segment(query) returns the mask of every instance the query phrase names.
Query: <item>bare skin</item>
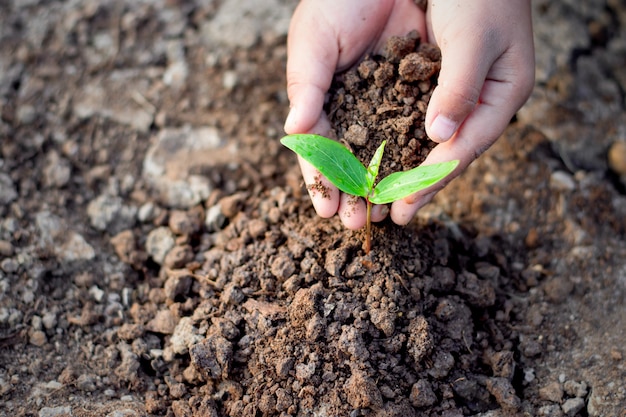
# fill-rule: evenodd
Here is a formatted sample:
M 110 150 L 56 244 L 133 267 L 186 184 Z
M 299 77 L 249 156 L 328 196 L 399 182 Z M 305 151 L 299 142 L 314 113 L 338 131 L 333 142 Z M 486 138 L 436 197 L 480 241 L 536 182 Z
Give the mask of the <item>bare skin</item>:
M 288 38 L 287 87 L 291 109 L 285 124 L 286 133 L 315 133 L 325 135 L 329 130 L 328 120 L 322 109 L 324 97 L 330 86 L 334 74 L 357 64 L 366 54 L 380 51 L 389 37 L 395 35 L 402 36 L 412 30 L 417 30 L 425 41 L 438 45 L 442 53 L 442 68 L 426 114 L 426 133 L 437 144 L 423 164 L 429 164 L 456 159 L 460 160 L 460 165 L 446 181 L 392 204 L 391 208 L 375 206 L 372 211 L 372 221 L 381 221 L 389 212 L 393 221 L 401 225 L 407 224 L 419 209 L 430 201 L 435 194 L 494 143 L 504 130 L 515 113 L 528 98 L 534 83 L 534 56 L 530 4 L 530 0 L 510 0 L 505 2 L 494 0 L 459 1 L 455 0 L 431 0 L 425 13 L 411 0 L 302 0 L 293 15 Z M 316 211 L 322 218 L 338 214 L 346 227 L 356 229 L 363 227 L 366 217 L 365 201 L 350 204 L 349 197 L 341 193 L 322 176 L 321 181 L 328 190 L 327 199 L 317 194 L 311 196 Z M 310 185 L 319 174 L 309 163 L 299 160 L 305 182 Z

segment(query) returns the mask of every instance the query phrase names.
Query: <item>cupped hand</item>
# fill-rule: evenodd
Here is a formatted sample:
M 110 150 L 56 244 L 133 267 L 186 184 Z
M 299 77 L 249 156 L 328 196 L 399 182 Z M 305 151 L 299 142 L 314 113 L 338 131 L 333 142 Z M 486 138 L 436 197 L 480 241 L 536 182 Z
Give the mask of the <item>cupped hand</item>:
M 431 188 L 391 204 L 391 219 L 398 224 L 407 224 L 421 206 L 429 202 L 436 193 L 489 147 L 501 134 L 514 114 L 528 98 L 534 82 L 534 54 L 529 0 L 510 0 L 504 3 L 491 0 L 477 0 L 462 2 L 450 0 L 430 1 L 426 14 L 410 0 L 303 0 L 294 13 L 288 35 L 287 89 L 291 108 L 284 127 L 287 133 L 314 133 L 326 135 L 330 129 L 323 108 L 324 97 L 330 86 L 334 74 L 355 65 L 365 54 L 380 51 L 389 37 L 395 35 L 402 36 L 416 29 L 422 38 L 439 46 L 442 53 L 442 65 L 437 86 L 433 92 L 426 115 L 426 130 L 429 137 L 438 143 L 423 163 L 428 164 L 456 159 L 460 160 L 459 166 L 451 176 Z M 341 193 L 318 173 L 309 163 L 299 160 L 306 185 L 321 182 L 327 193 L 315 192 L 320 187 L 309 187 L 314 207 L 321 217 L 330 217 L 337 213 L 347 228 L 361 228 L 365 222 L 365 204 Z M 376 206 L 372 213 L 372 221 L 382 220 L 388 214 L 385 206 Z

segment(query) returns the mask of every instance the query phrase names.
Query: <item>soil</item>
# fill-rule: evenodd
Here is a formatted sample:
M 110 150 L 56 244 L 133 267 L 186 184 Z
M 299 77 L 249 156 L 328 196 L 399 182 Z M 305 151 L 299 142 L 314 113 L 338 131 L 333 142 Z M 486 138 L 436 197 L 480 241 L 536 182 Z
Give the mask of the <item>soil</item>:
M 278 144 L 288 105 L 285 92 L 286 26 L 294 1 L 195 1 L 42 2 L 31 0 L 0 7 L 0 414 L 16 416 L 412 416 L 622 416 L 626 409 L 625 370 L 626 208 L 624 65 L 618 58 L 626 47 L 626 7 L 615 1 L 588 1 L 578 10 L 565 1 L 534 2 L 538 51 L 537 91 L 500 140 L 403 229 L 386 221 L 375 225 L 371 265 L 362 250 L 363 231 L 347 231 L 337 218 L 321 219 L 314 214 L 292 153 Z M 423 135 L 423 112 L 439 66 L 437 50 L 410 37 L 396 39 L 383 55 L 370 57 L 337 79 L 327 108 L 337 135 L 367 160 L 366 145 L 388 138 L 402 168 L 417 165 L 431 146 Z

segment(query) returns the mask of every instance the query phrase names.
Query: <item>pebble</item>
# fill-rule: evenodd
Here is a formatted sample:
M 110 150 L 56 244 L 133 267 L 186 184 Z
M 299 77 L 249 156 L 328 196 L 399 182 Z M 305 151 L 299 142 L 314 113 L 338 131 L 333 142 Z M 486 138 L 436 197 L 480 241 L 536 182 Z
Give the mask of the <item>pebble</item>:
M 226 223 L 226 216 L 222 213 L 222 209 L 219 204 L 215 204 L 206 210 L 205 219 L 205 225 L 208 232 L 214 232 L 218 231 L 222 229 Z
M 573 290 L 574 286 L 573 282 L 566 277 L 556 275 L 551 279 L 550 279 L 544 284 L 543 288 L 546 295 L 549 300 L 555 303 L 560 303 L 566 300 L 569 295 Z
M 166 206 L 184 209 L 194 207 L 208 198 L 213 189 L 209 177 L 193 174 L 197 171 L 213 169 L 216 165 L 232 159 L 233 148 L 223 146 L 223 140 L 218 129 L 211 127 L 200 127 L 194 128 L 184 127 L 182 128 L 167 128 L 160 130 L 153 145 L 148 151 L 143 161 L 143 176 L 156 192 L 159 200 Z
M 544 400 L 549 401 L 560 404 L 562 400 L 563 396 L 563 389 L 560 383 L 555 381 L 539 389 L 539 397 Z
M 566 416 L 575 416 L 578 412 L 584 408 L 585 402 L 583 398 L 577 398 L 571 398 L 567 400 L 563 403 L 561 407 Z
M 57 324 L 57 317 L 55 313 L 53 312 L 45 312 L 42 318 L 42 323 L 44 327 L 45 328 L 49 330 L 55 328 Z
M 90 220 L 90 224 L 99 231 L 106 231 L 110 234 L 116 234 L 126 229 L 130 229 L 134 224 L 137 211 L 136 207 L 125 205 L 119 196 L 112 196 L 105 193 L 90 201 L 87 208 L 87 214 Z
M 0 240 L 0 256 L 5 257 L 9 257 L 13 255 L 14 253 L 14 249 L 13 245 L 9 242 L 5 240 Z
M 175 246 L 168 251 L 162 263 L 165 268 L 174 269 L 179 269 L 185 266 L 194 259 L 194 253 L 192 248 L 188 245 L 183 245 L 179 246 Z
M 87 392 L 94 392 L 97 387 L 96 383 L 97 377 L 91 374 L 81 374 L 77 379 L 75 383 L 76 386 L 79 390 Z
M 158 311 L 153 319 L 149 321 L 146 325 L 146 330 L 157 333 L 164 334 L 171 334 L 173 333 L 178 321 L 176 317 L 171 313 L 169 309 L 164 309 Z
M 201 341 L 204 338 L 199 333 L 198 329 L 193 325 L 193 320 L 189 317 L 182 317 L 176 326 L 170 339 L 169 344 L 166 348 L 166 352 L 164 352 L 164 356 L 167 356 L 167 349 L 171 350 L 175 354 L 181 355 L 187 353 L 190 347 Z
M 614 171 L 617 174 L 623 177 L 626 176 L 626 141 L 622 140 L 614 142 L 610 147 L 608 153 L 608 162 L 610 169 Z
M 437 401 L 437 397 L 432 388 L 430 382 L 424 379 L 420 379 L 412 386 L 409 398 L 410 401 L 413 406 L 419 408 L 424 407 L 428 407 L 432 405 Z
M 5 273 L 10 274 L 17 272 L 19 268 L 19 263 L 14 259 L 10 258 L 6 258 L 1 261 L 0 262 L 0 269 L 5 272 Z
M 375 382 L 362 371 L 354 368 L 352 375 L 346 382 L 343 389 L 349 404 L 354 408 L 380 408 L 383 404 L 382 395 Z
M 551 174 L 550 181 L 550 185 L 553 190 L 564 191 L 573 191 L 576 187 L 576 183 L 573 177 L 569 173 L 562 171 L 556 171 Z
M 43 346 L 47 343 L 47 339 L 46 335 L 43 331 L 39 330 L 34 330 L 36 331 L 32 331 L 29 338 L 29 342 L 33 345 L 38 347 L 42 347 Z
M 277 255 L 275 259 L 272 261 L 270 269 L 272 274 L 277 278 L 282 281 L 288 278 L 295 273 L 296 269 L 295 263 L 289 256 L 283 255 Z
M 18 196 L 15 186 L 12 180 L 8 175 L 4 173 L 0 173 L 0 205 L 6 205 L 14 201 Z
M 571 380 L 569 380 L 564 383 L 563 387 L 565 391 L 569 396 L 581 398 L 585 398 L 588 392 L 588 388 L 587 383 L 583 382 L 578 382 Z
M 72 415 L 72 410 L 70 406 L 62 406 L 58 407 L 44 407 L 39 410 L 38 417 L 66 417 Z
M 190 235 L 198 232 L 201 227 L 201 220 L 203 216 L 199 210 L 193 211 L 171 210 L 169 217 L 168 226 L 173 233 L 179 235 Z
M 152 230 L 148 235 L 146 241 L 146 250 L 147 252 L 157 264 L 162 265 L 167 254 L 175 245 L 175 237 L 168 227 L 159 227 Z
M 188 274 L 173 274 L 169 277 L 168 277 L 164 285 L 164 291 L 165 295 L 169 300 L 174 301 L 178 297 L 185 296 L 189 291 L 193 282 L 193 278 Z

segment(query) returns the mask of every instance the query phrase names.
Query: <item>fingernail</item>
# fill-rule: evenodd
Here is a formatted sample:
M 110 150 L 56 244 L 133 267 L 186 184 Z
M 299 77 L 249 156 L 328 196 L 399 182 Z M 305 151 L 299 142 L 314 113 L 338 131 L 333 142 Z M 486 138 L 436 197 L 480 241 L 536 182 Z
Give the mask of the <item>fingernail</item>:
M 296 114 L 295 107 L 292 107 L 289 112 L 285 122 L 284 127 L 285 132 L 289 133 L 294 131 L 294 126 L 296 123 Z
M 431 133 L 434 137 L 434 139 L 444 141 L 448 140 L 453 135 L 457 128 L 457 124 L 452 120 L 442 115 L 438 115 L 435 119 L 431 125 Z

